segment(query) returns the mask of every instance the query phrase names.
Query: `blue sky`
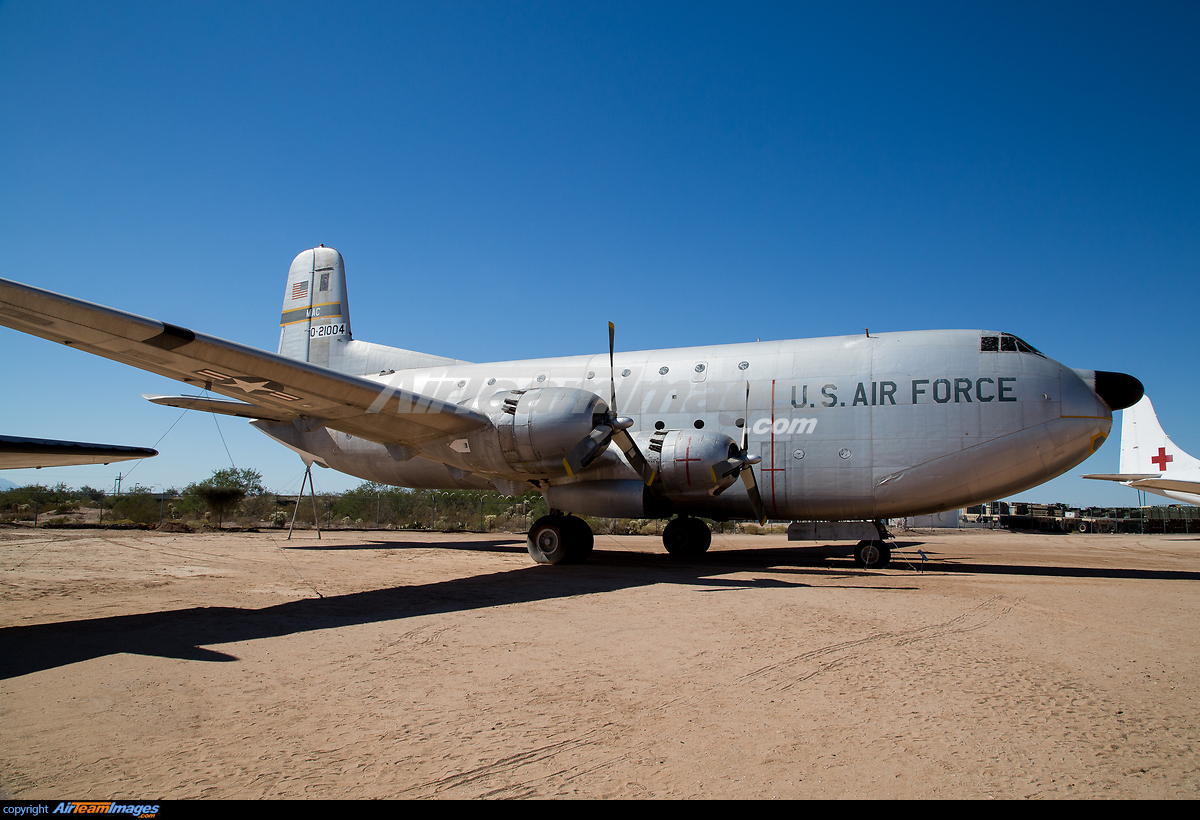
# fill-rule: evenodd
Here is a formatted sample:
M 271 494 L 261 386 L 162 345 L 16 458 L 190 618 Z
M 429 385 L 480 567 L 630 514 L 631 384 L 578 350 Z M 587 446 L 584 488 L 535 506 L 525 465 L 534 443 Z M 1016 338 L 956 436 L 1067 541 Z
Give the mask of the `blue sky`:
M 338 248 L 346 259 L 355 337 L 477 361 L 603 351 L 610 318 L 624 350 L 950 326 L 1010 330 L 1070 366 L 1130 372 L 1143 380 L 1167 431 L 1182 448 L 1200 456 L 1199 385 L 1193 375 L 1200 254 L 1200 5 L 1193 3 L 367 3 L 60 3 L 0 2 L 0 239 L 6 256 L 3 276 L 275 351 L 282 286 L 292 256 L 321 242 Z M 6 385 L 0 429 L 10 433 L 153 446 L 179 412 L 148 404 L 140 393 L 180 393 L 179 384 L 0 327 L 0 372 Z M 145 485 L 183 485 L 230 464 L 255 467 L 280 492 L 299 488 L 300 460 L 240 421 L 188 413 L 130 478 Z M 1023 498 L 1084 504 L 1135 504 L 1133 491 L 1074 478 L 1080 473 L 1117 471 L 1116 435 L 1094 459 Z M 130 465 L 6 472 L 7 480 L 107 487 Z M 347 489 L 359 481 L 321 470 L 318 489 Z

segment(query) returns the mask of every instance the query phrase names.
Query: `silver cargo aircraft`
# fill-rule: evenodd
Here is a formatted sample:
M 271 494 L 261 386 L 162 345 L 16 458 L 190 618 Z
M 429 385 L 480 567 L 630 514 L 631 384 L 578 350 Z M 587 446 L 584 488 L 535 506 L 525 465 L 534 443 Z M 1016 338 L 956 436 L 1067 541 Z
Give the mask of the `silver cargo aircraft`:
M 0 324 L 234 398 L 148 396 L 158 404 L 239 416 L 312 462 L 375 482 L 417 488 L 499 490 L 512 496 L 537 488 L 552 509 L 528 531 L 528 552 L 540 564 L 583 562 L 592 549 L 592 532 L 580 516 L 673 517 L 662 535 L 668 552 L 693 556 L 707 550 L 712 534 L 699 518 L 845 522 L 876 523 L 877 538 L 864 538 L 858 553 L 860 564 L 887 564 L 882 519 L 955 509 L 1028 489 L 1073 468 L 1098 449 L 1109 433 L 1113 412 L 1141 398 L 1142 383 L 1127 374 L 1066 368 L 1012 334 L 975 330 L 920 331 L 614 353 L 611 323 L 608 354 L 478 364 L 353 340 L 342 255 L 321 245 L 294 258 L 284 291 L 278 355 L 17 283 L 0 280 Z

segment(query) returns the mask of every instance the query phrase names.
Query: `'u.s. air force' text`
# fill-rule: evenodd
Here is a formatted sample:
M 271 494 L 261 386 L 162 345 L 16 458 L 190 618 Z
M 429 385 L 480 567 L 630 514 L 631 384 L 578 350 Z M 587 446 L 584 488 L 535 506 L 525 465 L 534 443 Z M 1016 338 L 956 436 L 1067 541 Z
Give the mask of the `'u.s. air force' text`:
M 1013 402 L 1018 401 L 1014 394 L 1016 377 L 982 377 L 974 379 L 960 378 L 914 379 L 909 382 L 909 395 L 911 404 L 932 403 Z M 858 382 L 849 401 L 850 406 L 896 405 L 900 386 L 896 381 Z M 791 390 L 791 405 L 796 408 L 805 408 L 847 406 L 847 399 L 839 397 L 838 384 L 828 383 L 815 388 L 810 402 L 809 385 L 792 385 Z

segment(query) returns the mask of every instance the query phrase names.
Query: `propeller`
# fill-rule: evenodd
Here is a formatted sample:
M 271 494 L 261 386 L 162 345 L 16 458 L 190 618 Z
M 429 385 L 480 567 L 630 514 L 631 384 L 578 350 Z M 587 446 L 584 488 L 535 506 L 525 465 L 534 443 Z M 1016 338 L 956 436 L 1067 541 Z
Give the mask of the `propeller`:
M 600 419 L 589 435 L 577 444 L 563 461 L 568 473 L 572 476 L 586 467 L 607 449 L 610 442 L 614 441 L 647 486 L 652 485 L 656 474 L 654 469 L 647 461 L 627 431 L 634 423 L 633 419 L 617 415 L 616 402 L 614 353 L 615 345 L 615 325 L 609 321 L 610 387 L 610 400 L 607 413 Z
M 761 461 L 761 455 L 748 453 L 749 405 L 750 384 L 747 380 L 746 389 L 746 410 L 743 420 L 742 438 L 740 451 L 714 467 L 714 474 L 723 478 L 738 472 L 746 489 L 756 519 L 763 525 L 766 521 L 765 509 L 754 477 L 753 466 Z

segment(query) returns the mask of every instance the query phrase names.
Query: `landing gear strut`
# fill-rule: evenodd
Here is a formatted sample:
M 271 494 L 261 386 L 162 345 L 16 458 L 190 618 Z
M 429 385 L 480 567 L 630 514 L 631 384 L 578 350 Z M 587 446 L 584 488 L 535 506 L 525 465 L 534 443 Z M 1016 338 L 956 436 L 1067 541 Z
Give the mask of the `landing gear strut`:
M 699 519 L 688 517 L 678 517 L 668 523 L 662 534 L 664 546 L 670 554 L 681 557 L 694 557 L 704 554 L 711 544 L 711 532 L 706 524 Z
M 527 537 L 527 549 L 534 561 L 541 564 L 576 564 L 585 562 L 593 550 L 594 536 L 589 526 L 580 518 L 558 514 L 551 514 L 537 519 L 529 530 Z

